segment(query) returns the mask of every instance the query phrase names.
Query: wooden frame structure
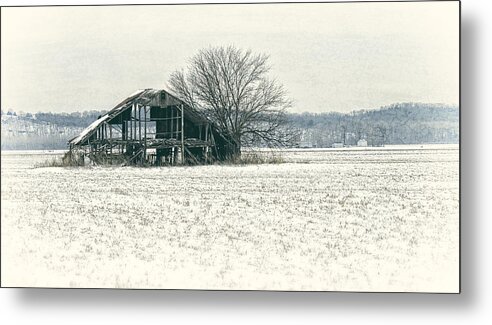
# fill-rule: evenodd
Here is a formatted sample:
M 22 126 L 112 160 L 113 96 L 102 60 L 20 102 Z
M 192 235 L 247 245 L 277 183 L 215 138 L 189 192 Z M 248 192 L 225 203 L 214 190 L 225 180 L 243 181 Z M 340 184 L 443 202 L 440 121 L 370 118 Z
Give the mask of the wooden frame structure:
M 77 165 L 82 165 L 88 160 L 94 164 L 153 165 L 204 164 L 227 159 L 234 148 L 233 143 L 216 129 L 213 123 L 202 114 L 198 113 L 175 96 L 164 90 L 147 89 L 138 91 L 127 98 L 110 111 L 101 116 L 76 137 L 69 141 L 70 157 Z

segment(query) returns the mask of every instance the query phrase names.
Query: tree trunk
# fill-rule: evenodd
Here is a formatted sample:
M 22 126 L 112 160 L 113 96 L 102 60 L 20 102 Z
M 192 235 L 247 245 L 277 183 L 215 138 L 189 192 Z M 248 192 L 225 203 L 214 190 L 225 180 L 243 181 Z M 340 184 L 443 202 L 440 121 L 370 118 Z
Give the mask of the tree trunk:
M 230 147 L 230 155 L 232 160 L 235 160 L 240 158 L 241 154 L 241 141 L 237 139 L 233 139 L 235 140 L 231 142 Z

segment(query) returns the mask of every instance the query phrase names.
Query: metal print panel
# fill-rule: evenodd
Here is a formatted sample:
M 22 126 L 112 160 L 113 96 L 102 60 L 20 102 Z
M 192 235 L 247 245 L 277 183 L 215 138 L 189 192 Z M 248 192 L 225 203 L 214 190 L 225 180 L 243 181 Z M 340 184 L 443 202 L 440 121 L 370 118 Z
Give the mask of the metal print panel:
M 1 286 L 9 287 L 240 290 L 396 292 L 459 293 L 459 267 L 459 136 L 459 49 L 460 7 L 457 1 L 303 3 L 259 4 L 2 7 L 1 15 Z

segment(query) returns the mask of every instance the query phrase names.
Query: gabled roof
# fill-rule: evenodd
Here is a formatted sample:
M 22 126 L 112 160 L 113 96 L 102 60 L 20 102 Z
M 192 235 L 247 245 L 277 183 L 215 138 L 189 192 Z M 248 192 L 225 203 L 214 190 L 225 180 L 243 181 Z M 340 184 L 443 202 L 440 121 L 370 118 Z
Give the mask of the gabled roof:
M 70 145 L 78 145 L 84 142 L 94 134 L 94 133 L 104 122 L 109 121 L 123 112 L 135 102 L 143 105 L 147 105 L 153 101 L 158 96 L 164 93 L 174 101 L 184 106 L 184 113 L 187 118 L 190 119 L 196 123 L 211 123 L 206 116 L 197 112 L 177 97 L 166 90 L 146 89 L 142 90 L 139 90 L 135 92 L 121 102 L 112 109 L 93 122 L 76 137 L 68 141 Z

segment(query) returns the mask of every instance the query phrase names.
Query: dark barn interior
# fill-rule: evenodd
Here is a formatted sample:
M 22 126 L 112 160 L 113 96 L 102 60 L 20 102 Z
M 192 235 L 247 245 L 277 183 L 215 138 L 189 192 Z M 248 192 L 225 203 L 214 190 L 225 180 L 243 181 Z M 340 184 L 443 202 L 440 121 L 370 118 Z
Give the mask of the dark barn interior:
M 87 159 L 95 164 L 153 165 L 157 166 L 183 164 L 205 164 L 224 160 L 230 157 L 235 147 L 230 139 L 219 131 L 210 120 L 187 105 L 181 100 L 164 90 L 146 89 L 134 93 L 108 112 L 101 116 L 84 130 L 81 134 L 69 141 L 70 155 L 72 162 L 82 166 Z

